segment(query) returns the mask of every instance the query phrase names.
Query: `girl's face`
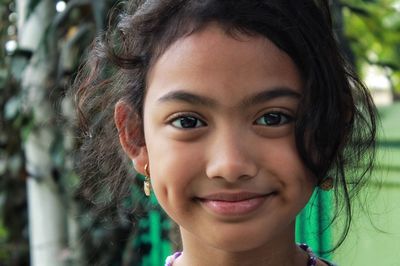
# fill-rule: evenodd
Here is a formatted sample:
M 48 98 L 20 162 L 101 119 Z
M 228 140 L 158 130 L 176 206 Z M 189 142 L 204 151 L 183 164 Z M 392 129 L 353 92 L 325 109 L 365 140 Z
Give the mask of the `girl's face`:
M 148 75 L 148 87 L 144 107 L 144 130 L 146 147 L 131 156 L 138 170 L 142 173 L 144 164 L 148 162 L 153 190 L 160 204 L 170 217 L 178 223 L 181 229 L 184 247 L 207 247 L 230 251 L 245 251 L 284 241 L 294 241 L 294 218 L 305 205 L 313 191 L 315 181 L 303 164 L 296 149 L 294 134 L 294 122 L 303 84 L 298 70 L 290 57 L 264 37 L 239 35 L 234 38 L 225 34 L 218 25 L 209 25 L 203 30 L 181 39 L 172 44 L 156 62 Z

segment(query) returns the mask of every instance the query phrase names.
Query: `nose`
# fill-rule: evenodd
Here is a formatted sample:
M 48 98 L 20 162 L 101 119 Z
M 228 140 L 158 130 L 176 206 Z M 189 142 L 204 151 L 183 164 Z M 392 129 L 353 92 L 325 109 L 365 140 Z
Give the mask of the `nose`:
M 207 176 L 211 179 L 218 178 L 223 179 L 227 182 L 232 183 L 242 180 L 250 179 L 257 175 L 258 169 L 255 157 L 257 147 L 253 147 L 248 141 L 246 144 L 246 139 L 243 135 L 230 132 L 226 134 L 221 134 L 213 140 L 211 147 L 212 147 L 209 151 L 208 161 L 206 171 Z

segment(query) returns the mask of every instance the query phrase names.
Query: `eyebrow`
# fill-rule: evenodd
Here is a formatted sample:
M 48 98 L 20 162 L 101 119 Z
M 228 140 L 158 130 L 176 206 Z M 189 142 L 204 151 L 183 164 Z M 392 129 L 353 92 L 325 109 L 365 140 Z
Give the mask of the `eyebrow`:
M 254 94 L 242 100 L 239 105 L 241 107 L 245 107 L 259 104 L 265 102 L 273 100 L 273 99 L 287 97 L 285 98 L 301 99 L 301 94 L 287 87 L 273 87 Z M 209 97 L 195 94 L 182 90 L 175 90 L 177 91 L 172 91 L 164 95 L 158 99 L 158 102 L 169 102 L 174 101 L 183 102 L 195 105 L 199 105 L 207 107 L 214 107 L 218 105 L 217 101 Z
M 208 97 L 195 94 L 187 92 L 183 90 L 179 90 L 175 91 L 172 91 L 166 94 L 160 98 L 159 97 L 158 102 L 169 102 L 173 101 L 184 102 L 196 105 L 200 105 L 208 107 L 214 107 L 218 104 L 217 103 L 214 99 Z
M 267 89 L 250 96 L 244 99 L 240 104 L 241 107 L 245 107 L 260 104 L 264 102 L 270 101 L 274 99 L 281 98 L 285 98 L 300 99 L 302 95 L 299 93 L 288 87 L 275 87 L 271 89 Z

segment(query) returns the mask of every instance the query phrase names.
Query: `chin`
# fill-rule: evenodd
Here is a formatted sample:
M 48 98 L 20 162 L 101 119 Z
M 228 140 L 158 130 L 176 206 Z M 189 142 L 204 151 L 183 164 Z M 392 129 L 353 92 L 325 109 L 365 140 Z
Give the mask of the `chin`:
M 222 251 L 233 253 L 241 252 L 245 252 L 268 246 L 268 243 L 271 243 L 274 236 L 271 232 L 264 232 L 260 233 L 260 231 L 254 232 L 250 232 L 253 230 L 243 230 L 233 229 L 231 230 L 221 230 L 217 235 L 213 235 L 212 239 L 208 239 L 206 240 L 209 244 L 211 246 Z

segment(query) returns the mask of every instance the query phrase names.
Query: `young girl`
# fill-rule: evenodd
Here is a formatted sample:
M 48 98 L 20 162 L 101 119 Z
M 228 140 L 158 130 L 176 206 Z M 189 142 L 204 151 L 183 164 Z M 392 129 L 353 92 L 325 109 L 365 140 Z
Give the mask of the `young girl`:
M 183 250 L 168 258 L 166 264 L 175 266 L 212 265 L 333 265 L 316 257 L 307 246 L 295 244 L 295 218 L 308 201 L 315 189 L 335 189 L 335 206 L 340 210 L 343 206 L 347 216 L 342 241 L 347 233 L 351 217 L 350 197 L 354 194 L 372 164 L 375 134 L 375 109 L 367 90 L 348 67 L 340 55 L 333 36 L 327 1 L 299 0 L 153 0 L 129 4 L 119 17 L 115 29 L 111 27 L 105 37 L 98 40 L 89 58 L 88 73 L 82 73 L 79 82 L 78 100 L 80 115 L 86 138 L 83 142 L 81 166 L 84 171 L 84 182 L 110 186 L 116 194 L 123 195 L 129 182 L 130 166 L 126 158 L 132 161 L 137 172 L 145 175 L 144 188 L 146 195 L 154 193 L 165 212 L 179 225 Z

